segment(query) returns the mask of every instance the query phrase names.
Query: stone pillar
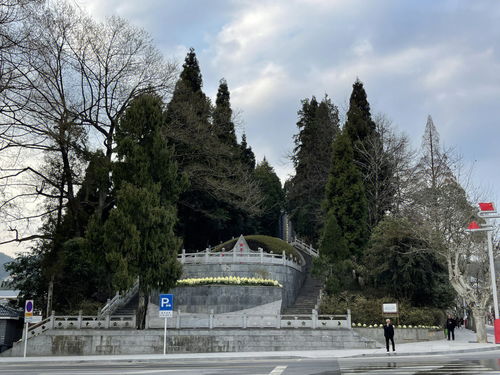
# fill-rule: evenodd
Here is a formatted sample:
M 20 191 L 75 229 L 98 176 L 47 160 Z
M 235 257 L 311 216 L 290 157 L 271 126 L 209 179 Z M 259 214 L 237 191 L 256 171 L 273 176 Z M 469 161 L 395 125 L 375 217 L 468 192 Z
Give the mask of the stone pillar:
M 286 265 L 286 254 L 284 250 L 282 253 L 282 264 L 285 265 Z
M 213 329 L 213 325 L 214 311 L 215 310 L 211 309 L 209 315 L 209 329 Z
M 181 310 L 179 309 L 176 313 L 176 328 L 179 329 L 181 328 Z
M 264 259 L 263 249 L 259 247 L 260 259 L 260 264 L 263 264 L 263 257 Z
M 181 263 L 184 264 L 185 262 L 186 257 L 186 253 L 185 249 L 182 249 L 181 259 Z
M 318 320 L 318 314 L 316 310 L 314 309 L 313 308 L 311 317 L 312 325 L 312 329 L 316 329 L 317 328 Z
M 347 311 L 347 316 L 346 320 L 347 328 L 352 329 L 351 316 L 351 311 L 349 308 Z
M 82 310 L 79 310 L 78 318 L 77 323 L 77 328 L 80 329 L 82 328 Z

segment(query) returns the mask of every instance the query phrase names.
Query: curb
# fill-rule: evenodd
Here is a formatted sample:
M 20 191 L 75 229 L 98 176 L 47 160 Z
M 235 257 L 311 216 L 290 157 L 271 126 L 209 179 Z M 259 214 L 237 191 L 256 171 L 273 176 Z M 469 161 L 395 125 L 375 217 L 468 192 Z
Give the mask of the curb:
M 391 352 L 388 357 L 405 357 L 412 356 L 410 357 L 417 356 L 427 356 L 448 354 L 461 353 L 470 353 L 487 351 L 491 351 L 500 350 L 500 346 L 496 347 L 475 348 L 471 349 L 463 349 L 443 351 L 423 352 L 419 352 L 409 353 L 411 352 L 403 353 L 397 353 Z M 387 353 L 376 353 L 374 354 L 360 354 L 351 356 L 339 357 L 337 358 L 387 358 Z

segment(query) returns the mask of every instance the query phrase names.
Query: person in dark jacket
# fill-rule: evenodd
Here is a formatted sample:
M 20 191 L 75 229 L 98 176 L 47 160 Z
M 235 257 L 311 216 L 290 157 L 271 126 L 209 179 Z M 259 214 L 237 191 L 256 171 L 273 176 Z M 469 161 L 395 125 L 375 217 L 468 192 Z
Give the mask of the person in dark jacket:
M 448 318 L 446 322 L 446 326 L 447 332 L 448 340 L 450 340 L 450 336 L 451 334 L 452 340 L 455 340 L 454 331 L 454 330 L 456 326 L 456 320 L 450 315 L 448 315 Z
M 387 352 L 389 353 L 389 340 L 390 340 L 392 344 L 392 348 L 393 352 L 395 351 L 394 334 L 394 327 L 392 324 L 390 319 L 387 319 L 385 325 L 383 326 L 384 330 L 384 335 L 386 343 Z

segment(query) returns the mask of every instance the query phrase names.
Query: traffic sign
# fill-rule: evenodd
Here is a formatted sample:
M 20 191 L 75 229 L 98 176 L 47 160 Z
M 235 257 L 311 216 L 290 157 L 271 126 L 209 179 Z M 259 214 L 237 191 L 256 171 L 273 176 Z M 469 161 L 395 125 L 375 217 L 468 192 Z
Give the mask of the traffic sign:
M 26 300 L 25 303 L 25 321 L 30 323 L 33 316 L 33 311 L 34 305 L 33 300 Z
M 160 294 L 159 299 L 159 317 L 168 318 L 166 317 L 171 317 L 173 316 L 174 296 L 173 294 Z

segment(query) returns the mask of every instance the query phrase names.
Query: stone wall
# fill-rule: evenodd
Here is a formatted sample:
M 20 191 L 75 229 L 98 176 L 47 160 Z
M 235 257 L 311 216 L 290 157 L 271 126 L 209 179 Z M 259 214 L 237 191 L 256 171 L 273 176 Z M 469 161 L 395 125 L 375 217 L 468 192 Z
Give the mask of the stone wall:
M 266 278 L 276 280 L 283 285 L 282 292 L 282 309 L 291 306 L 294 302 L 303 284 L 305 277 L 305 273 L 299 271 L 287 266 L 274 264 L 273 265 L 255 264 L 183 264 L 183 278 L 213 277 L 224 276 L 251 277 Z
M 444 338 L 442 330 L 418 328 L 395 328 L 394 338 L 396 345 L 399 343 L 405 343 L 423 341 L 439 340 Z M 376 341 L 381 344 L 385 345 L 385 341 L 383 328 L 364 328 L 353 328 L 359 335 Z
M 321 330 L 299 329 L 224 329 L 220 330 L 167 330 L 167 353 L 261 351 L 310 350 L 337 349 L 357 349 L 381 347 L 374 341 L 361 337 L 350 329 Z M 29 339 L 27 356 L 98 355 L 154 354 L 163 353 L 163 330 L 145 330 L 141 331 L 131 330 L 49 330 L 43 334 Z M 17 342 L 12 349 L 0 354 L 0 356 L 23 356 L 23 342 Z
M 247 309 L 266 304 L 278 301 L 282 299 L 282 288 L 275 286 L 252 286 L 230 285 L 203 285 L 199 286 L 193 286 L 179 287 L 172 289 L 169 293 L 174 294 L 174 310 L 186 313 L 209 313 L 213 310 L 215 314 L 232 312 Z M 158 295 L 152 296 L 151 302 L 158 303 Z M 272 313 L 279 313 L 278 311 Z

